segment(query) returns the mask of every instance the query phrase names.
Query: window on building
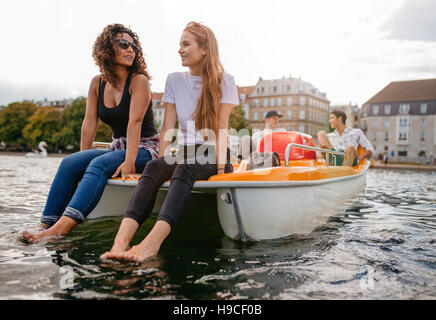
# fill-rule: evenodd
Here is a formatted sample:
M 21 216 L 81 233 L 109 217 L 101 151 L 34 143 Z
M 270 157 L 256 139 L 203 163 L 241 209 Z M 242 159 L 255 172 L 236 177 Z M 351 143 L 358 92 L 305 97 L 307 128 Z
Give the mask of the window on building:
M 408 123 L 408 122 L 407 118 L 400 118 L 400 121 L 399 126 L 402 127 L 407 127 Z
M 385 114 L 388 115 L 390 114 L 391 110 L 391 106 L 389 105 L 385 105 L 384 110 L 385 108 Z
M 407 133 L 405 132 L 400 132 L 399 135 L 399 140 L 402 141 L 406 141 L 407 139 Z
M 253 115 L 253 119 L 254 121 L 258 121 L 259 120 L 259 116 L 258 112 L 254 112 Z
M 286 129 L 288 131 L 292 131 L 292 127 L 291 126 L 287 126 Z
M 259 100 L 257 99 L 254 100 L 254 105 L 255 107 L 259 107 Z
M 426 119 L 425 118 L 421 118 L 421 127 L 424 128 L 426 127 Z
M 375 141 L 377 138 L 377 133 L 375 130 L 373 133 L 373 140 Z
M 289 110 L 285 113 L 287 114 L 287 119 L 290 120 L 292 119 L 292 112 L 293 111 Z
M 286 91 L 290 92 L 291 90 L 291 86 L 290 85 L 286 85 Z
M 304 133 L 305 131 L 305 125 L 299 125 L 299 132 Z
M 290 106 L 292 105 L 292 97 L 288 97 L 287 100 L 287 105 Z
M 390 119 L 385 119 L 384 122 L 384 126 L 385 128 L 389 128 L 390 126 Z
M 264 111 L 262 117 L 262 119 L 265 119 L 265 117 L 267 113 L 268 112 Z
M 410 105 L 408 104 L 400 104 L 399 107 L 399 113 L 402 114 L 408 114 L 410 109 Z
M 305 118 L 305 110 L 300 110 L 299 113 L 299 118 L 300 120 L 304 120 Z
M 399 150 L 398 152 L 398 156 L 408 157 L 407 156 L 407 150 Z
M 378 115 L 379 110 L 379 106 L 377 105 L 373 105 L 373 115 Z
M 421 131 L 420 134 L 420 139 L 421 141 L 425 141 L 425 131 Z
M 304 97 L 300 97 L 299 100 L 299 104 L 303 106 L 304 105 L 306 104 L 306 97 L 302 96 Z
M 427 105 L 426 103 L 422 103 L 420 106 L 420 110 L 421 114 L 423 114 L 427 113 Z
M 277 92 L 277 86 L 273 86 L 273 91 L 274 93 Z
M 268 105 L 268 98 L 265 98 L 263 104 L 264 107 L 267 107 Z
M 282 106 L 282 98 L 277 98 L 277 106 Z
M 373 128 L 376 129 L 377 129 L 377 119 L 374 119 L 373 122 Z
M 389 132 L 385 132 L 385 141 L 388 141 L 389 139 Z
M 270 106 L 273 107 L 275 106 L 275 100 L 276 99 L 272 98 L 270 100 Z

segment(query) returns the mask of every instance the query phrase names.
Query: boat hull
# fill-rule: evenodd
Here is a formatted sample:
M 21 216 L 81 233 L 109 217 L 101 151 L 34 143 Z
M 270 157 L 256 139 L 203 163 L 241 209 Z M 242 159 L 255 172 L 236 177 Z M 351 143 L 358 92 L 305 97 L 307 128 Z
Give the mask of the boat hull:
M 295 234 L 307 234 L 311 232 L 318 226 L 322 224 L 347 201 L 357 196 L 365 188 L 365 175 L 343 181 L 334 181 L 317 185 L 297 185 L 285 187 L 251 188 L 234 188 L 233 197 L 231 188 L 217 189 L 217 203 L 220 223 L 225 234 L 232 239 L 241 239 L 241 232 L 245 232 L 245 237 L 249 240 L 264 240 L 285 237 Z M 229 202 L 229 197 L 238 202 L 240 225 L 238 222 L 234 204 Z

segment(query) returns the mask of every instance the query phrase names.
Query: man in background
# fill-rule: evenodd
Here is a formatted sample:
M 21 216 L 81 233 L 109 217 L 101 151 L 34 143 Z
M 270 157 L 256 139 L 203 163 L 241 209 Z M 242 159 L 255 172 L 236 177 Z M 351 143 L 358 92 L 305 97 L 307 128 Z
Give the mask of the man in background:
M 333 142 L 333 145 L 325 131 L 318 131 L 318 141 L 320 148 L 333 149 L 337 151 L 341 151 L 346 153 L 346 161 L 345 165 L 350 166 L 354 166 L 358 164 L 360 159 L 361 160 L 369 158 L 369 157 L 376 152 L 371 144 L 360 129 L 352 128 L 346 126 L 346 115 L 343 111 L 335 110 L 330 113 L 329 124 L 336 130 L 331 134 Z M 342 165 L 344 162 L 343 156 L 336 155 L 337 165 Z M 365 149 L 364 153 L 360 155 L 357 154 L 358 145 Z

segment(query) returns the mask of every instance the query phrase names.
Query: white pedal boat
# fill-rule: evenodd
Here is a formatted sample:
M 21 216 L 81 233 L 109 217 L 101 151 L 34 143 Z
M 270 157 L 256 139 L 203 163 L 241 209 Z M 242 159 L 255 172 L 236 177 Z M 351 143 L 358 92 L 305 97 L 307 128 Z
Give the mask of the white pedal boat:
M 285 160 L 280 167 L 250 170 L 246 170 L 245 160 L 239 165 L 234 165 L 235 172 L 212 176 L 206 181 L 196 181 L 192 190 L 196 197 L 206 193 L 216 193 L 216 204 L 220 223 L 224 233 L 232 239 L 245 241 L 250 240 L 255 241 L 285 237 L 295 234 L 308 234 L 318 226 L 326 222 L 333 213 L 346 202 L 353 199 L 365 188 L 367 171 L 370 165 L 369 161 L 365 161 L 354 167 L 332 166 L 323 161 L 313 159 L 316 151 L 321 150 L 311 146 L 313 142 L 309 143 L 299 140 L 300 144 L 292 143 L 286 144 L 284 155 Z M 122 216 L 126 210 L 137 180 L 125 180 L 117 179 L 110 179 L 98 204 L 88 217 L 88 219 L 111 216 Z M 153 211 L 157 213 L 161 206 L 169 186 L 171 182 L 165 182 L 160 189 Z M 299 149 L 300 155 L 297 151 L 292 155 L 291 148 Z M 307 159 L 307 152 L 313 152 L 311 159 Z M 301 157 L 300 159 L 287 161 L 291 153 L 290 159 Z M 338 153 L 329 149 L 329 153 Z M 273 134 L 282 134 L 280 131 Z

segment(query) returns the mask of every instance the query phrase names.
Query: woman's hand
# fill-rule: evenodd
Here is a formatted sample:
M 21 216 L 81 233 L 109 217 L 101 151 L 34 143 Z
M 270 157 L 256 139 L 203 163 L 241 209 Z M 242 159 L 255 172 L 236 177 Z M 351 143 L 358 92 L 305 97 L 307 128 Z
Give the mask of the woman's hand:
M 132 178 L 132 177 L 135 173 L 135 167 L 134 163 L 128 162 L 129 161 L 124 161 L 117 169 L 113 175 L 112 177 L 117 177 L 121 172 L 121 177 L 124 182 L 126 179 L 126 177 Z

